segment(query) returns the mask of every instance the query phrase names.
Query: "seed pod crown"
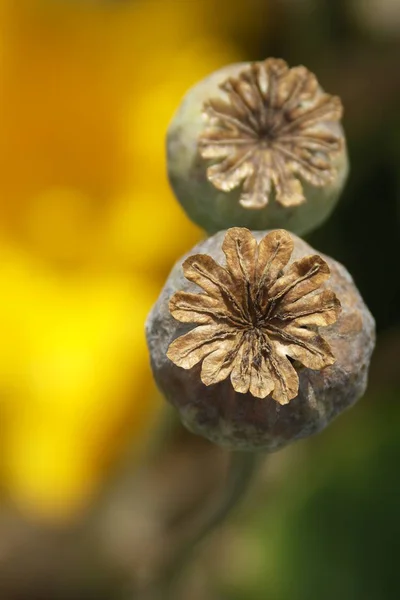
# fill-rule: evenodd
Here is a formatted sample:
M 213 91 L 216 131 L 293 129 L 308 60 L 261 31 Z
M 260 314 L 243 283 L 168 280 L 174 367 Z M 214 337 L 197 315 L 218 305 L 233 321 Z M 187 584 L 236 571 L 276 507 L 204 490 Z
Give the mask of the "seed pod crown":
M 306 201 L 300 177 L 315 187 L 322 187 L 333 180 L 337 173 L 332 160 L 342 148 L 343 138 L 341 132 L 330 129 L 330 123 L 341 120 L 342 106 L 339 98 L 322 92 L 314 74 L 302 66 L 291 68 L 281 59 L 268 59 L 263 62 L 251 64 L 235 77 L 230 77 L 220 84 L 220 89 L 225 93 L 226 99 L 212 98 L 204 102 L 203 111 L 208 126 L 198 139 L 201 157 L 215 161 L 207 170 L 207 177 L 214 186 L 223 191 L 229 191 L 244 183 L 239 201 L 245 208 L 256 209 L 267 206 L 273 186 L 277 202 L 284 206 L 295 206 Z
M 318 328 L 335 323 L 341 306 L 332 290 L 317 290 L 330 276 L 328 264 L 318 255 L 306 256 L 287 267 L 293 250 L 293 242 L 289 233 L 283 230 L 274 231 L 266 235 L 259 243 L 246 228 L 232 228 L 226 233 L 222 248 L 226 258 L 226 266 L 221 266 L 211 257 L 205 254 L 192 255 L 182 264 L 185 277 L 203 289 L 205 293 L 176 292 L 170 301 L 170 312 L 175 319 L 185 323 L 197 323 L 195 328 L 174 340 L 169 347 L 167 356 L 177 365 L 188 370 L 202 360 L 201 379 L 205 385 L 212 385 L 229 377 L 234 390 L 243 394 L 249 392 L 255 397 L 264 398 L 270 394 L 279 404 L 286 404 L 298 394 L 299 380 L 293 361 L 315 370 L 333 364 L 335 359 L 328 344 L 318 332 Z
M 315 75 L 303 66 L 289 67 L 283 59 L 269 58 L 264 61 L 229 65 L 211 74 L 188 91 L 171 121 L 167 135 L 167 162 L 169 179 L 175 195 L 191 219 L 210 233 L 236 226 L 257 230 L 281 228 L 302 234 L 312 230 L 327 218 L 339 197 L 348 173 L 346 145 L 341 120 L 343 109 L 339 97 L 326 93 L 320 85 Z

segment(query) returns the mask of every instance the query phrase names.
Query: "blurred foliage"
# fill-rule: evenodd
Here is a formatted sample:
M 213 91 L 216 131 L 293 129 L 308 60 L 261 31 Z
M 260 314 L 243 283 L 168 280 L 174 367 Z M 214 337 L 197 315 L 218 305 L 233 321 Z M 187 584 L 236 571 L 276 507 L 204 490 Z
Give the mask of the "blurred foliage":
M 239 549 L 243 538 L 245 551 L 255 558 L 256 568 L 241 568 L 241 551 L 233 552 L 233 567 L 223 573 L 226 580 L 223 597 L 232 600 L 261 600 L 265 598 L 300 600 L 323 597 L 332 600 L 339 597 L 348 600 L 378 600 L 397 597 L 399 590 L 397 564 L 400 524 L 396 509 L 400 495 L 400 484 L 397 474 L 400 455 L 400 408 L 397 394 L 387 392 L 382 396 L 369 396 L 367 408 L 348 417 L 345 424 L 338 422 L 321 438 L 299 444 L 304 454 L 299 460 L 288 459 L 294 463 L 272 495 L 264 488 L 264 497 L 258 497 L 257 507 L 243 524 L 237 525 L 236 542 Z M 384 409 L 378 414 L 373 406 L 377 400 Z

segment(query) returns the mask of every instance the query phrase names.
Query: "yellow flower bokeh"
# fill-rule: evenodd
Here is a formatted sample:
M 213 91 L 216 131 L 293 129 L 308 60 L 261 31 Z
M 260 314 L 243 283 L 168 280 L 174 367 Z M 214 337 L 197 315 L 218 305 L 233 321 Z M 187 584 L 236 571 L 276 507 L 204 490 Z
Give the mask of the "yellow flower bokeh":
M 63 519 L 85 507 L 101 484 L 112 460 L 132 441 L 139 449 L 155 422 L 160 406 L 153 387 L 144 338 L 144 320 L 173 261 L 197 240 L 202 233 L 189 221 L 173 198 L 167 183 L 164 150 L 165 129 L 185 90 L 212 70 L 239 58 L 238 51 L 209 29 L 209 2 L 144 1 L 120 2 L 78 2 L 59 0 L 0 0 L 0 251 L 1 325 L 4 340 L 0 352 L 0 473 L 6 497 L 29 516 Z
M 147 308 L 154 297 L 155 291 L 151 283 L 135 276 L 125 277 L 85 272 L 71 277 L 55 275 L 16 255 L 10 255 L 7 265 L 4 252 L 0 274 L 0 286 L 9 291 L 2 304 L 1 328 L 10 344 L 0 350 L 1 378 L 6 394 L 3 400 L 3 432 L 1 448 L 4 482 L 21 507 L 57 515 L 76 507 L 87 497 L 96 485 L 113 449 L 108 446 L 115 437 L 114 448 L 125 420 L 129 421 L 129 434 L 142 441 L 157 407 L 156 397 L 151 393 L 143 331 Z

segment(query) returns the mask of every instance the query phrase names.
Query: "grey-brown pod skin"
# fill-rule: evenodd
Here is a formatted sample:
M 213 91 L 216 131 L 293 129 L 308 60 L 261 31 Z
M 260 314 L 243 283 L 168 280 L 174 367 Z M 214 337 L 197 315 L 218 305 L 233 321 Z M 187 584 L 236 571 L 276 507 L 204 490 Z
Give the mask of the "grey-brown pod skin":
M 217 189 L 207 178 L 207 168 L 212 162 L 201 157 L 199 150 L 199 138 L 205 130 L 206 123 L 202 113 L 204 102 L 212 98 L 226 99 L 226 93 L 218 86 L 229 77 L 236 77 L 250 63 L 239 63 L 227 66 L 215 72 L 198 83 L 186 93 L 168 128 L 166 145 L 168 175 L 174 194 L 191 220 L 211 234 L 234 226 L 246 227 L 252 230 L 283 228 L 302 235 L 318 227 L 328 218 L 337 202 L 346 181 L 349 169 L 347 151 L 342 127 L 339 122 L 331 122 L 332 133 L 343 136 L 343 145 L 341 150 L 333 159 L 333 165 L 337 173 L 333 181 L 322 187 L 312 186 L 300 177 L 306 201 L 296 206 L 284 206 L 276 201 L 273 189 L 268 204 L 262 208 L 250 209 L 240 205 L 241 186 L 228 192 Z
M 332 325 L 322 328 L 321 333 L 330 346 L 336 359 L 335 363 L 319 371 L 315 371 L 304 367 L 296 367 L 299 378 L 299 394 L 283 407 L 269 396 L 263 399 L 253 397 L 250 393 L 243 394 L 235 392 L 229 378 L 217 384 L 205 386 L 200 379 L 200 364 L 187 370 L 177 366 L 167 358 L 167 350 L 172 341 L 193 328 L 195 324 L 184 324 L 174 319 L 169 311 L 169 300 L 176 291 L 199 292 L 203 291 L 185 278 L 182 269 L 182 260 L 193 254 L 208 254 L 222 265 L 226 263 L 221 247 L 226 232 L 220 232 L 196 246 L 174 266 L 162 291 L 147 320 L 146 331 L 152 368 L 157 385 L 168 401 L 178 409 L 182 422 L 192 432 L 203 436 L 211 441 L 234 450 L 256 450 L 275 451 L 294 441 L 321 431 L 341 412 L 355 403 L 365 393 L 369 364 L 375 341 L 375 323 L 346 268 L 333 259 L 317 252 L 328 263 L 331 273 L 329 280 L 322 286 L 333 290 L 339 299 L 342 309 L 337 321 Z M 312 247 L 291 233 L 294 244 L 294 250 L 289 264 L 293 261 L 316 252 Z M 258 242 L 265 236 L 265 232 L 252 232 Z

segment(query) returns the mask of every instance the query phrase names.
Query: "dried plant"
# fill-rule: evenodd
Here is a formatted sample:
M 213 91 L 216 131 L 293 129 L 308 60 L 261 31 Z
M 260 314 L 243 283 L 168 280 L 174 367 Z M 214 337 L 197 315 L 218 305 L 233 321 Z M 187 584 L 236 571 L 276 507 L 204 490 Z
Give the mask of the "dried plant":
M 283 60 L 270 58 L 262 62 L 254 63 L 246 68 L 235 78 L 230 77 L 219 86 L 226 94 L 226 99 L 214 98 L 205 102 L 203 109 L 208 125 L 198 140 L 201 157 L 215 161 L 207 170 L 207 177 L 216 188 L 227 192 L 243 184 L 240 200 L 242 206 L 253 209 L 263 208 L 268 202 L 274 187 L 277 202 L 285 206 L 297 206 L 305 201 L 302 184 L 299 177 L 313 186 L 322 187 L 333 181 L 336 175 L 333 160 L 343 147 L 344 140 L 339 128 L 331 126 L 342 117 L 342 106 L 339 97 L 323 93 L 315 76 L 303 66 L 291 68 Z
M 248 229 L 232 228 L 226 233 L 222 247 L 226 257 L 226 267 L 221 266 L 207 254 L 192 255 L 182 264 L 185 277 L 202 288 L 206 293 L 176 292 L 170 300 L 169 309 L 175 319 L 185 323 L 195 323 L 199 325 L 173 341 L 168 348 L 167 357 L 178 366 L 188 369 L 202 361 L 201 380 L 207 386 L 217 383 L 229 377 L 235 392 L 250 393 L 255 397 L 264 398 L 270 394 L 279 404 L 286 404 L 298 394 L 299 380 L 292 359 L 311 369 L 319 370 L 334 363 L 335 359 L 328 344 L 318 333 L 318 327 L 330 325 L 336 321 L 341 305 L 332 290 L 326 289 L 315 291 L 331 276 L 327 263 L 318 255 L 306 256 L 288 266 L 293 249 L 293 240 L 286 230 L 275 230 L 265 236 L 259 244 Z

